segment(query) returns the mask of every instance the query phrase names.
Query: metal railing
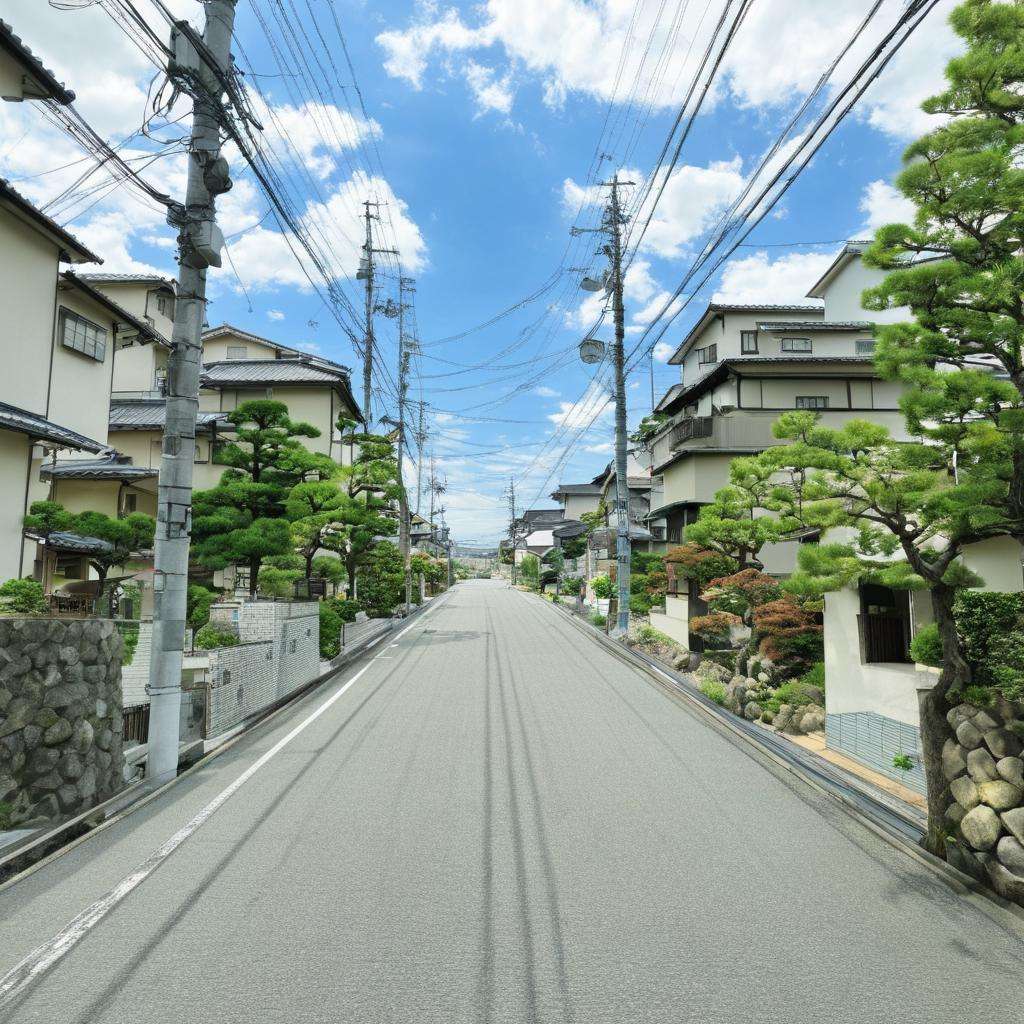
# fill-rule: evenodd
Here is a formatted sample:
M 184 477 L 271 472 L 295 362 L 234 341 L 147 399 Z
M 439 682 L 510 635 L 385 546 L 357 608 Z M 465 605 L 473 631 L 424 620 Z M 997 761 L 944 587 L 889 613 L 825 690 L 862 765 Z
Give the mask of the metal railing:
M 713 417 L 709 416 L 689 417 L 679 422 L 672 430 L 670 440 L 670 447 L 675 450 L 682 444 L 693 439 L 711 437 L 713 432 Z

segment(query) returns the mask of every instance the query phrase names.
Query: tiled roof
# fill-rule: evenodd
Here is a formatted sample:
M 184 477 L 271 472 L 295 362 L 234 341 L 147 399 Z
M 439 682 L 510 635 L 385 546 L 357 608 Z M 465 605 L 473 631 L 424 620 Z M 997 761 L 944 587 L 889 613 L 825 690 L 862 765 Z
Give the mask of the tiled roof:
M 67 552 L 87 554 L 106 552 L 113 550 L 113 545 L 108 542 L 98 538 L 84 536 L 69 532 L 56 532 L 49 535 L 46 542 L 48 548 Z
M 231 335 L 289 353 L 315 363 L 339 369 L 349 374 L 350 368 L 333 360 L 301 350 L 241 329 L 227 323 L 223 323 L 215 327 L 206 329 L 203 333 L 203 339 L 220 337 L 226 335 Z
M 77 275 L 81 278 L 97 284 L 110 283 L 139 283 L 170 286 L 173 290 L 176 286 L 175 278 L 158 275 L 142 274 L 89 272 Z
M 63 460 L 42 466 L 40 473 L 41 477 L 57 479 L 98 479 L 123 480 L 152 478 L 158 475 L 158 469 L 142 466 L 138 466 L 112 458 L 96 460 Z
M 37 440 L 49 442 L 57 447 L 87 451 L 97 453 L 105 449 L 105 445 L 38 415 L 4 403 L 0 403 L 0 428 L 24 434 Z
M 121 401 L 111 401 L 109 416 L 109 429 L 114 430 L 134 430 L 161 429 L 165 426 L 166 406 L 165 400 Z M 208 430 L 216 423 L 226 421 L 228 414 L 220 412 L 209 412 L 200 410 L 197 415 L 197 429 Z
M 558 495 L 599 495 L 601 492 L 601 488 L 592 482 L 587 483 L 567 484 L 559 484 L 555 492 L 550 496 L 556 500 Z
M 658 403 L 654 411 L 657 412 L 662 412 L 666 406 L 671 404 L 675 398 L 685 390 L 686 386 L 680 382 L 672 385 Z
M 871 330 L 873 326 L 872 321 L 849 321 L 845 322 L 835 321 L 782 321 L 780 322 L 758 322 L 758 329 L 771 333 L 783 331 L 787 332 L 796 330 L 817 331 L 858 331 Z
M 52 235 L 62 246 L 62 259 L 71 262 L 86 262 L 103 263 L 102 259 L 84 246 L 81 242 L 39 209 L 29 200 L 12 187 L 6 179 L 0 178 L 0 200 L 8 201 L 44 233 Z
M 0 45 L 17 59 L 44 87 L 50 95 L 42 98 L 52 98 L 62 105 L 70 104 L 75 98 L 75 93 L 65 87 L 20 38 L 14 31 L 11 25 L 0 19 Z
M 203 364 L 202 384 L 208 387 L 229 386 L 233 384 L 283 383 L 336 385 L 349 379 L 347 373 L 340 369 L 335 370 L 313 365 L 305 359 L 267 359 L 263 360 L 230 360 Z

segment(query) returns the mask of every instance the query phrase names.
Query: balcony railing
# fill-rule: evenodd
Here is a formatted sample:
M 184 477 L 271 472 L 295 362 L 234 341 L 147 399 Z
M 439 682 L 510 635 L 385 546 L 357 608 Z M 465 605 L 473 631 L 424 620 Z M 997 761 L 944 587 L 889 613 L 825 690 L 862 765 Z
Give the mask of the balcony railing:
M 712 436 L 713 428 L 713 419 L 710 415 L 701 417 L 690 417 L 682 420 L 673 428 L 670 441 L 671 448 L 674 450 L 686 442 L 698 438 L 707 438 Z

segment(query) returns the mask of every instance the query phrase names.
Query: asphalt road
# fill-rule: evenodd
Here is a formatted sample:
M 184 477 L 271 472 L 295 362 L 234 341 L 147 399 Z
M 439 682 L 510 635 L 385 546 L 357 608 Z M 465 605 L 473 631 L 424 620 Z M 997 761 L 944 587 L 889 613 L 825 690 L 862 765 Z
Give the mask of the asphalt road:
M 340 697 L 276 753 L 78 942 L 0 1012 L 4 1020 L 117 1024 L 132 1022 L 647 1022 L 985 1023 L 1018 1020 L 1024 1000 L 1024 943 L 803 784 L 777 775 L 665 695 L 539 600 L 484 580 L 463 584 L 380 653 Z M 116 885 L 355 675 L 357 665 L 138 812 L 0 894 L 0 976 Z

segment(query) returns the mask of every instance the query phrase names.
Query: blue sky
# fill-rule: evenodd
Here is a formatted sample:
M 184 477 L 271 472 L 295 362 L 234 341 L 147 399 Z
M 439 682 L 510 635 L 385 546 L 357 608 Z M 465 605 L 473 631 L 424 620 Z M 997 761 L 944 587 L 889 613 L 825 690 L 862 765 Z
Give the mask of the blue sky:
M 575 212 L 592 225 L 600 212 L 587 181 L 596 147 L 607 152 L 600 175 L 621 167 L 638 181 L 650 172 L 722 0 L 680 0 L 679 4 L 513 0 L 461 5 L 334 1 L 369 119 L 359 109 L 327 0 L 292 0 L 293 28 L 308 35 L 303 50 L 320 89 L 312 111 L 310 87 L 281 75 L 257 13 L 282 43 L 269 0 L 239 0 L 236 58 L 257 73 L 269 108 L 260 119 L 270 134 L 281 124 L 304 167 L 288 178 L 296 202 L 327 243 L 339 271 L 353 272 L 361 233 L 358 204 L 368 196 L 386 201 L 377 242 L 401 247 L 405 271 L 416 279 L 416 320 L 423 347 L 411 393 L 431 403 L 427 446 L 449 484 L 445 502 L 456 537 L 463 542 L 494 540 L 505 528 L 504 490 L 513 475 L 523 505 L 542 504 L 557 482 L 590 479 L 610 459 L 611 419 L 606 411 L 567 448 L 604 399 L 572 350 L 601 302 L 580 291 L 563 258 Z M 714 222 L 864 11 L 860 0 L 756 0 L 686 145 L 626 283 L 630 339 L 678 283 Z M 928 124 L 916 104 L 941 84 L 941 67 L 957 45 L 945 22 L 949 2 L 940 5 L 749 241 L 675 321 L 664 342 L 676 343 L 713 295 L 754 303 L 798 300 L 838 246 L 790 244 L 860 236 L 906 212 L 890 185 L 906 142 Z M 228 265 L 211 280 L 210 323 L 226 321 L 347 363 L 360 380 L 358 356 L 296 261 L 256 185 L 232 152 L 238 182 L 220 208 L 237 276 Z M 100 10 L 59 11 L 32 0 L 3 0 L 4 17 L 79 95 L 79 108 L 106 137 L 123 141 L 141 122 L 153 69 Z M 121 189 L 96 198 L 71 194 L 54 213 L 105 256 L 108 269 L 173 269 L 173 237 L 157 212 Z M 38 202 L 48 202 L 73 183 L 82 167 L 56 169 L 80 155 L 28 106 L 0 111 L 0 171 Z M 535 291 L 562 269 L 543 296 L 488 328 L 440 345 L 435 342 L 479 324 Z M 184 162 L 173 149 L 145 173 L 170 191 L 180 190 Z M 631 421 L 649 411 L 651 386 L 647 362 L 629 382 Z M 661 345 L 653 374 L 658 396 L 678 377 Z M 393 369 L 396 361 L 394 325 L 381 320 L 381 356 Z M 864 38 L 876 39 L 903 6 L 889 0 Z M 595 235 L 574 246 L 569 266 L 592 260 Z M 175 0 L 175 14 L 201 20 L 195 0 Z M 154 149 L 146 139 L 132 138 L 125 150 L 141 156 Z M 355 305 L 361 301 L 353 281 L 338 281 Z M 382 402 L 393 412 L 386 382 Z

